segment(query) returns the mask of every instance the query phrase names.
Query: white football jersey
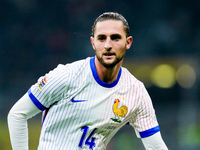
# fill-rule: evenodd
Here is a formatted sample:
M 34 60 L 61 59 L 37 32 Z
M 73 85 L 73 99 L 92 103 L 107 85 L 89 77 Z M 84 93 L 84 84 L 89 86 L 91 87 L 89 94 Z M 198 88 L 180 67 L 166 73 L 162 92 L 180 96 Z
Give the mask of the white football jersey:
M 28 92 L 31 99 L 36 106 L 41 110 L 46 111 L 43 122 L 41 132 L 39 143 L 38 150 L 61 150 L 68 149 L 73 150 L 82 149 L 99 150 L 106 149 L 106 146 L 118 130 L 128 123 L 133 126 L 142 138 L 149 136 L 159 131 L 159 127 L 155 116 L 155 112 L 150 98 L 142 82 L 138 81 L 126 68 L 121 67 L 118 76 L 117 80 L 112 83 L 106 83 L 101 81 L 97 74 L 94 62 L 95 57 L 77 61 L 70 64 L 60 65 L 52 71 L 39 79 L 37 83 L 30 88 Z

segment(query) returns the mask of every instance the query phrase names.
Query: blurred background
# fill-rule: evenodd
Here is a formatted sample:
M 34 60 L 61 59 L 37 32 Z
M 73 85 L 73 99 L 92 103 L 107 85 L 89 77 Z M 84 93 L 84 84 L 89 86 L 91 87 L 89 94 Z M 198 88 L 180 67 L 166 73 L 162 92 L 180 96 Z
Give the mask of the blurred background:
M 38 78 L 56 67 L 59 63 L 64 64 L 88 57 L 94 56 L 94 52 L 91 46 L 90 41 L 91 27 L 95 18 L 105 11 L 116 11 L 125 16 L 129 23 L 134 41 L 130 50 L 128 50 L 124 61 L 124 66 L 128 68 L 136 77 L 144 83 L 152 99 L 160 126 L 162 136 L 169 149 L 178 150 L 196 150 L 200 149 L 200 113 L 198 109 L 200 105 L 200 74 L 199 70 L 200 60 L 200 0 L 140 0 L 119 0 L 114 1 L 108 0 L 22 0 L 1 0 L 0 3 L 0 150 L 10 150 L 11 148 L 6 121 L 8 112 L 15 102 L 28 90 L 30 86 L 36 82 Z M 108 145 L 107 150 L 143 150 L 144 148 L 140 140 L 136 138 L 134 130 L 130 126 L 125 126 L 114 137 Z M 30 137 L 30 149 L 36 149 L 40 132 L 40 126 L 41 115 L 38 115 L 29 121 Z

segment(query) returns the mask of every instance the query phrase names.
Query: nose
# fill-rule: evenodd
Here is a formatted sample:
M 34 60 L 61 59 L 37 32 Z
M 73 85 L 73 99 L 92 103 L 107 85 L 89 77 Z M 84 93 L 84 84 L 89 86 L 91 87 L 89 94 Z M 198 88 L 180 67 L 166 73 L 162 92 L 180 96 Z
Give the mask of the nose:
M 112 47 L 112 42 L 110 38 L 107 38 L 105 42 L 104 48 L 107 50 L 110 50 Z

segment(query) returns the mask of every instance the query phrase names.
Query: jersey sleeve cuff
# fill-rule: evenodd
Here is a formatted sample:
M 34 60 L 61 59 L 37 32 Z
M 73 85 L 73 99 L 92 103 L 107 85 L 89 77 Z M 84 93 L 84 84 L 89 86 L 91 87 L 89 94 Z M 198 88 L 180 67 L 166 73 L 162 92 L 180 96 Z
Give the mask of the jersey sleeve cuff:
M 36 107 L 42 111 L 46 110 L 47 108 L 41 104 L 33 94 L 32 95 L 31 89 L 31 87 L 28 91 L 28 94 L 33 103 L 37 106 Z
M 160 130 L 159 126 L 157 126 L 155 127 L 145 131 L 139 132 L 141 138 L 144 138 L 152 135 L 160 131 Z

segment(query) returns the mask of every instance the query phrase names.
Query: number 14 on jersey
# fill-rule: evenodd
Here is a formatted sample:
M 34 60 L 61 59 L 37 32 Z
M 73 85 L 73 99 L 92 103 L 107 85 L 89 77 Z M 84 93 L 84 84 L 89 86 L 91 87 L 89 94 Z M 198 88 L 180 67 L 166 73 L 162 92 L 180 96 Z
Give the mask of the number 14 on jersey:
M 97 129 L 96 127 L 91 133 L 86 140 L 85 139 L 87 135 L 87 133 L 89 129 L 89 127 L 87 126 L 83 127 L 81 129 L 83 132 L 81 139 L 78 146 L 79 146 L 81 149 L 84 143 L 84 139 L 85 140 L 85 145 L 89 146 L 89 149 L 92 150 L 93 150 L 93 149 L 95 146 L 95 137 L 92 137 L 95 132 Z

